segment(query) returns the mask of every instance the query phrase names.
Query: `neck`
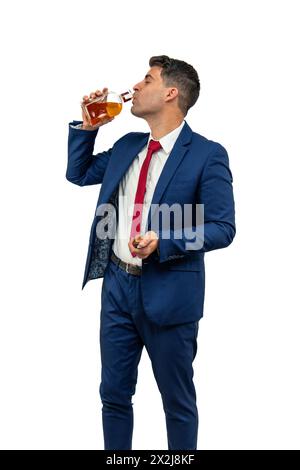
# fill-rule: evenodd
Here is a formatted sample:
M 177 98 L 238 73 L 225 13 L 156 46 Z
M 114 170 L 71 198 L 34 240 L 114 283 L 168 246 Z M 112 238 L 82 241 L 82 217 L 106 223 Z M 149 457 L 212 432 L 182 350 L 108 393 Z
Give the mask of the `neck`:
M 171 118 L 166 119 L 166 118 L 162 116 L 158 116 L 156 117 L 152 117 L 147 119 L 147 122 L 151 130 L 151 134 L 153 138 L 153 139 L 158 140 L 160 139 L 178 127 L 179 127 L 183 120 L 183 116 L 174 116 Z

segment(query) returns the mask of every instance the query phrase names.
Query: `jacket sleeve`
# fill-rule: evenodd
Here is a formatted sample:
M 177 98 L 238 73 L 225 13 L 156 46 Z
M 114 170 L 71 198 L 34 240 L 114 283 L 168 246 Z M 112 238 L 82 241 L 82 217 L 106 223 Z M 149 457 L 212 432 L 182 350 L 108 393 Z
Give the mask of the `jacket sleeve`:
M 112 149 L 93 155 L 95 141 L 98 131 L 98 129 L 90 131 L 72 127 L 73 126 L 78 124 L 82 121 L 74 121 L 69 124 L 68 149 L 68 161 L 66 173 L 67 180 L 77 185 L 82 186 L 97 184 L 101 184 L 103 180 L 104 175 L 111 153 Z
M 198 238 L 195 243 L 186 235 L 186 231 L 182 229 L 182 235 L 179 239 L 173 230 L 171 231 L 169 237 L 165 238 L 166 234 L 160 231 L 159 236 L 159 262 L 167 261 L 172 259 L 181 258 L 196 252 L 200 253 L 222 248 L 226 247 L 232 242 L 236 232 L 235 225 L 235 209 L 232 184 L 233 180 L 229 165 L 229 161 L 227 153 L 224 147 L 219 144 L 215 144 L 213 149 L 208 156 L 206 163 L 199 182 L 197 196 L 197 204 L 202 204 L 203 213 L 200 218 L 202 223 L 191 227 L 190 233 L 198 233 Z

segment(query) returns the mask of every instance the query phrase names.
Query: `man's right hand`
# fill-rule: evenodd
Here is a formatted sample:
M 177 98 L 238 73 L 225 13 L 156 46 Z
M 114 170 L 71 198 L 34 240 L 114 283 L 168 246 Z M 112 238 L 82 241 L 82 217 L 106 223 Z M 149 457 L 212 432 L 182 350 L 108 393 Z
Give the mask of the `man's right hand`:
M 115 118 L 113 117 L 109 117 L 107 114 L 103 113 L 103 114 L 99 116 L 102 120 L 100 122 L 93 126 L 90 125 L 84 111 L 82 110 L 82 121 L 83 119 L 82 129 L 89 130 L 94 130 L 110 122 Z M 103 88 L 103 91 L 97 90 L 95 92 L 91 92 L 89 96 L 87 95 L 86 94 L 83 98 L 82 103 L 87 103 L 91 101 L 93 99 L 101 96 L 108 91 L 108 88 Z

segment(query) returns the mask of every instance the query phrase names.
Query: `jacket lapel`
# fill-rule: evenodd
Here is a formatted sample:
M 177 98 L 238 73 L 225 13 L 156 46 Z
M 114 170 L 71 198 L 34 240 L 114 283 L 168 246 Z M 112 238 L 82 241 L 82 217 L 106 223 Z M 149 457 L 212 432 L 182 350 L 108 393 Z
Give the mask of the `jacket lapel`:
M 114 156 L 114 160 L 108 167 L 106 171 L 102 186 L 99 203 L 105 203 L 109 201 L 111 196 L 117 189 L 118 185 L 132 163 L 134 159 L 138 154 L 146 145 L 149 137 L 149 133 L 144 134 L 136 135 L 131 139 L 128 139 L 125 145 L 121 146 L 116 152 Z

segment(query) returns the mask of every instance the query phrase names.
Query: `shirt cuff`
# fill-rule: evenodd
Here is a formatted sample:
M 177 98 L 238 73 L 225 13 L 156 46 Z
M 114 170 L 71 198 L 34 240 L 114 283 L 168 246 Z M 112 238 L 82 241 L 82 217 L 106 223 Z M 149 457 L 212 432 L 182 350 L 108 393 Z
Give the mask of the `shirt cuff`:
M 70 128 L 71 127 L 75 129 L 82 129 L 82 123 L 75 125 L 70 124 Z

